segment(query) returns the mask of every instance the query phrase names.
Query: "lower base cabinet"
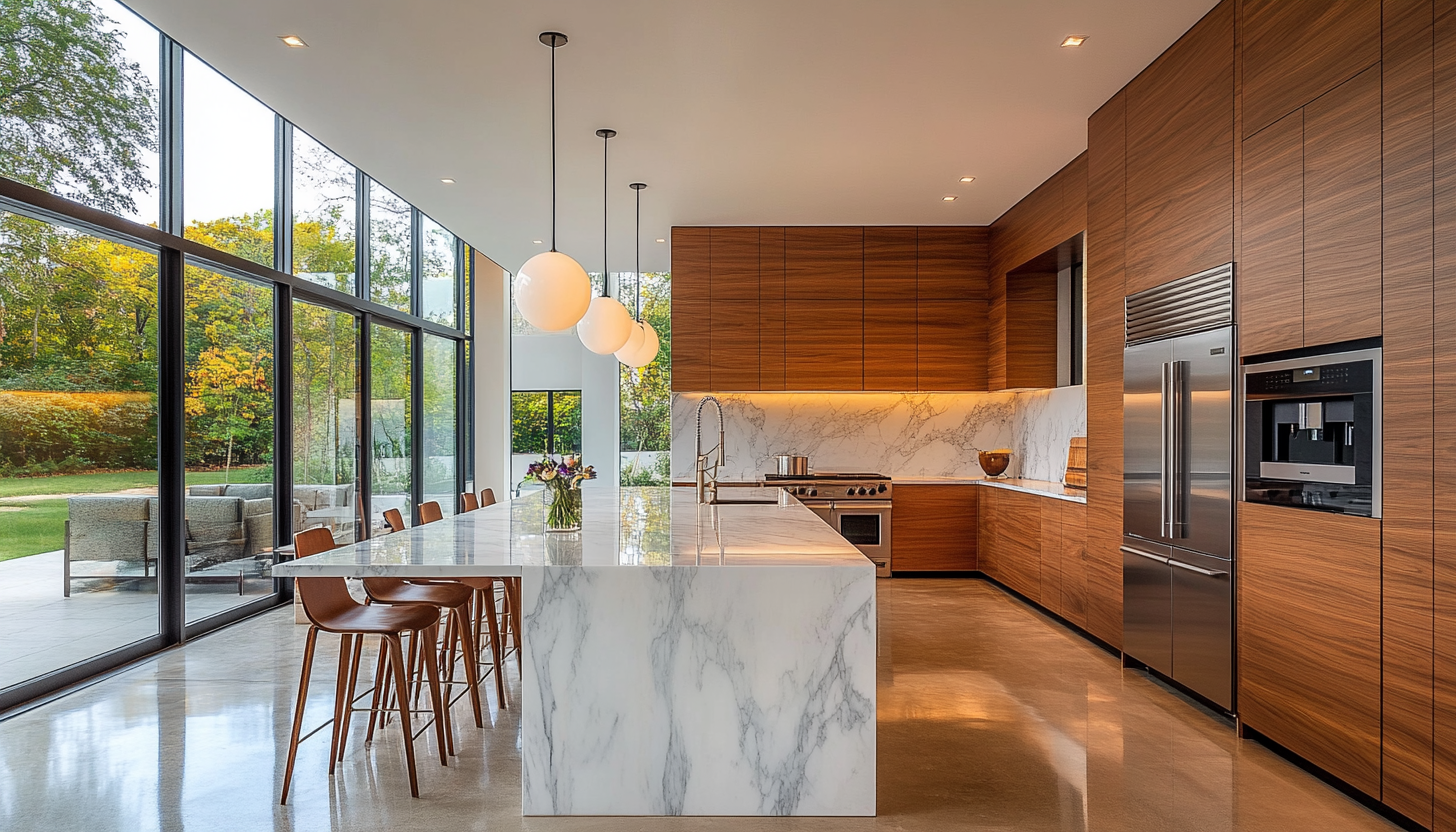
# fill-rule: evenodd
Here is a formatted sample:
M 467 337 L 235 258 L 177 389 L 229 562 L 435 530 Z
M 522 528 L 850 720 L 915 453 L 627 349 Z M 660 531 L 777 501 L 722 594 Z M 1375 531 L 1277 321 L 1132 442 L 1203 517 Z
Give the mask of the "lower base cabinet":
M 994 487 L 981 487 L 979 497 L 980 505 L 979 554 L 982 570 L 985 574 L 1079 627 L 1085 628 L 1087 616 L 1088 571 L 1086 561 L 1086 504 Z
M 1239 506 L 1239 572 L 1238 595 L 1239 676 L 1238 704 L 1241 722 L 1374 798 L 1381 795 L 1381 521 L 1243 502 Z
M 978 567 L 978 515 L 977 492 L 985 489 L 967 484 L 943 485 L 897 485 L 893 489 L 893 514 L 891 527 L 892 569 L 895 574 L 940 571 L 975 571 Z

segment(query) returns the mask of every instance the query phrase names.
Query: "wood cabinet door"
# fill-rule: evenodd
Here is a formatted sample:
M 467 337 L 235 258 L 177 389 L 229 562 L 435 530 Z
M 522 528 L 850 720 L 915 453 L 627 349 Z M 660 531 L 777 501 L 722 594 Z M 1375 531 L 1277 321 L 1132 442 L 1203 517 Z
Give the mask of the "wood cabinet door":
M 917 389 L 917 314 L 915 300 L 873 300 L 867 298 L 864 307 L 864 390 L 908 391 Z
M 1130 294 L 1233 261 L 1234 101 L 1234 3 L 1220 3 L 1127 86 L 1126 294 Z
M 785 346 L 786 322 L 784 256 L 784 229 L 780 227 L 759 228 L 759 363 L 760 389 L 770 391 L 785 390 Z
M 1301 107 L 1381 58 L 1381 3 L 1376 0 L 1355 0 L 1351 2 L 1302 4 L 1279 0 L 1243 0 L 1241 17 L 1243 130 L 1246 138 Z
M 1056 273 L 1008 275 L 1006 279 L 1004 318 L 1004 389 L 1056 387 L 1058 366 L 1058 282 Z
M 1001 580 L 1001 561 L 1002 557 L 1000 529 L 1003 505 L 997 498 L 1001 490 L 977 485 L 975 489 L 978 507 L 977 548 L 977 559 L 979 570 L 992 579 Z
M 786 295 L 789 300 L 863 300 L 864 270 L 863 230 L 859 227 L 793 227 L 785 229 L 785 259 Z
M 917 266 L 917 228 L 907 227 L 864 227 L 864 299 L 912 301 L 916 298 Z
M 985 228 L 951 227 L 920 227 L 917 231 L 917 298 L 924 300 L 989 300 L 989 230 Z
M 977 569 L 978 515 L 976 485 L 895 485 L 893 491 L 892 542 L 892 568 L 895 573 L 925 571 L 972 571 Z
M 710 306 L 710 389 L 716 391 L 752 391 L 760 389 L 760 333 L 759 329 L 760 313 L 759 304 L 755 301 L 714 301 Z
M 857 391 L 863 389 L 863 301 L 839 301 L 831 300 L 805 301 L 792 299 L 786 302 L 786 389 L 797 391 Z
M 1382 335 L 1381 276 L 1382 180 L 1381 67 L 1377 65 L 1363 72 L 1305 107 L 1304 143 L 1304 343 L 1309 346 Z
M 1007 586 L 1030 599 L 1039 599 L 1041 594 L 1041 505 L 1045 498 L 1021 492 L 992 488 L 999 492 L 996 497 L 1001 506 L 997 526 L 999 579 Z
M 681 392 L 706 392 L 710 390 L 709 371 L 710 332 L 709 311 L 709 229 L 698 227 L 677 227 L 672 230 L 671 267 L 672 271 L 671 310 L 673 336 L 671 345 L 672 369 L 671 390 Z
M 1062 595 L 1063 551 L 1061 530 L 1063 501 L 1043 498 L 1040 508 L 1041 520 L 1040 551 L 1040 590 L 1039 601 L 1042 606 L 1059 616 L 1062 612 Z
M 1062 616 L 1079 627 L 1086 628 L 1087 602 L 1086 525 L 1086 505 L 1081 503 L 1065 502 L 1061 506 L 1061 565 Z
M 925 391 L 978 391 L 987 389 L 987 338 L 988 302 L 973 300 L 922 300 L 917 303 L 917 389 Z
M 1238 610 L 1240 718 L 1248 725 L 1374 798 L 1381 793 L 1381 522 L 1377 520 L 1240 502 Z
M 760 229 L 756 227 L 714 227 L 709 229 L 710 296 L 712 301 L 757 301 L 759 297 Z
M 1304 111 L 1297 110 L 1243 142 L 1242 219 L 1242 260 L 1235 284 L 1239 300 L 1239 349 L 1242 356 L 1302 347 L 1304 343 Z

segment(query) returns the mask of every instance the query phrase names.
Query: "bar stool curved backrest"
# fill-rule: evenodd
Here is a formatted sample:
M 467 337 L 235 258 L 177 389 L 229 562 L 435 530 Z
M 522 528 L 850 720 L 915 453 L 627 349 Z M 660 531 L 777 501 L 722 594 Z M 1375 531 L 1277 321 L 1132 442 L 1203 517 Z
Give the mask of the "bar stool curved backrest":
M 435 501 L 429 501 L 424 503 L 420 504 L 420 521 L 422 524 L 434 522 L 441 520 L 443 516 L 439 503 Z
M 296 578 L 295 587 L 300 595 L 306 616 L 315 625 L 328 630 L 336 619 L 359 605 L 349 594 L 346 580 L 341 577 Z M 325 527 L 317 527 L 298 533 L 295 537 L 295 547 L 296 557 L 302 558 L 335 549 L 336 545 L 331 531 Z
M 480 507 L 485 507 L 493 505 L 497 502 L 492 488 L 485 488 L 480 493 L 479 502 Z
M 477 510 L 480 507 L 475 494 L 470 492 L 465 492 L 461 494 L 462 510 L 466 512 Z
M 392 508 L 387 510 L 383 513 L 383 517 L 386 523 L 390 528 L 391 532 L 399 532 L 405 530 L 405 525 L 401 513 L 398 509 Z

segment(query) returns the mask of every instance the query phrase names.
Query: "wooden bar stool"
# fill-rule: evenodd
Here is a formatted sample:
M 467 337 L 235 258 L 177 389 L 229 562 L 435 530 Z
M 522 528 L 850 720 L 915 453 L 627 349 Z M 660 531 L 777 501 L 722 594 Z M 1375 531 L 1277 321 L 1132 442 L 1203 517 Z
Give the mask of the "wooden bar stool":
M 519 649 L 520 639 L 518 634 L 519 624 L 519 613 L 518 608 L 520 593 L 520 578 L 508 577 L 500 579 L 505 603 L 500 614 L 502 618 L 499 628 L 503 634 L 508 630 L 516 648 Z M 496 504 L 496 499 L 492 488 L 487 488 L 480 491 L 479 504 L 481 508 Z
M 398 606 L 421 605 L 431 608 L 438 620 L 441 612 L 447 613 L 446 650 L 451 659 L 449 664 L 436 664 L 436 655 L 422 653 L 427 669 L 445 668 L 450 677 L 445 684 L 453 685 L 453 647 L 458 640 L 464 658 L 467 689 L 471 698 L 473 713 L 477 727 L 484 727 L 478 681 L 480 676 L 476 662 L 477 655 L 471 620 L 473 589 L 458 582 L 412 583 L 396 578 L 371 577 L 363 579 L 364 588 L 372 603 Z M 399 687 L 398 694 L 402 699 L 407 693 L 408 687 Z M 449 741 L 453 751 L 453 736 Z M 434 645 L 433 641 L 420 643 Z
M 399 532 L 405 530 L 405 525 L 400 510 L 391 508 L 385 511 L 383 517 L 392 532 Z
M 347 718 L 351 709 L 354 674 L 349 657 L 357 657 L 364 637 L 372 635 L 381 637 L 380 673 L 375 686 L 383 679 L 386 655 L 395 684 L 403 691 L 408 681 L 401 640 L 403 633 L 412 635 L 412 644 L 434 644 L 440 614 L 427 606 L 368 606 L 357 603 L 350 595 L 344 577 L 306 577 L 294 581 L 311 625 L 307 638 L 280 802 L 286 804 L 298 747 L 318 632 L 341 634 L 340 662 L 334 712 L 329 771 L 332 775 L 346 739 Z M 446 733 L 439 677 L 434 666 L 425 667 L 442 764 L 446 764 Z M 335 548 L 331 531 L 321 527 L 299 533 L 294 540 L 299 559 Z M 399 711 L 412 796 L 419 797 L 409 708 L 405 697 L 399 697 Z
M 494 495 L 493 489 L 487 488 L 480 491 L 478 505 L 483 508 L 488 506 L 493 505 L 497 502 Z
M 476 511 L 480 506 L 475 494 L 470 492 L 465 492 L 461 494 L 462 512 Z
M 420 504 L 419 508 L 420 518 L 420 523 L 425 524 L 441 520 L 443 516 L 439 503 L 435 501 L 431 501 Z

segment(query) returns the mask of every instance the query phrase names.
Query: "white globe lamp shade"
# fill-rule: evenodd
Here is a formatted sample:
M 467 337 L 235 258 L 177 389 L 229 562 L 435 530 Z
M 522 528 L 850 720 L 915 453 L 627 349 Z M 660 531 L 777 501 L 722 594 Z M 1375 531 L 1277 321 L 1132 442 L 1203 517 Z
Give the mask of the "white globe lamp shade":
M 622 347 L 615 351 L 616 356 L 621 363 L 626 363 L 623 357 L 633 355 L 638 348 L 645 342 L 646 336 L 642 324 L 634 321 L 630 326 L 628 339 Z
M 557 332 L 569 329 L 582 319 L 590 307 L 593 291 L 589 277 L 580 265 L 569 256 L 553 250 L 532 256 L 520 269 L 514 281 L 514 295 L 516 306 L 528 323 L 542 331 Z
M 640 368 L 650 363 L 657 355 L 660 344 L 657 334 L 650 324 L 644 321 L 640 324 L 644 333 L 644 342 L 629 354 L 625 348 L 617 353 L 618 360 L 629 367 Z
M 625 345 L 635 324 L 630 314 L 620 302 L 609 297 L 594 297 L 591 302 L 587 312 L 577 324 L 577 333 L 583 345 L 595 354 L 606 355 L 614 353 Z

